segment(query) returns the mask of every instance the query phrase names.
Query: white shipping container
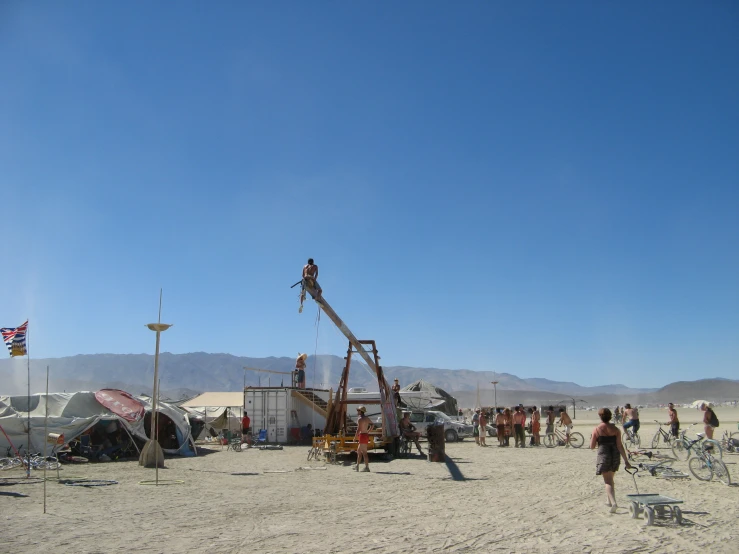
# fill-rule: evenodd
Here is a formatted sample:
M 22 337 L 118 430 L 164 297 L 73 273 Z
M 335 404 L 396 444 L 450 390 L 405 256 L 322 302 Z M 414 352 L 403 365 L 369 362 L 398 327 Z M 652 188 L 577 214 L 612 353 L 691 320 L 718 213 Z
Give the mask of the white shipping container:
M 294 441 L 290 428 L 301 428 L 310 423 L 313 429 L 322 429 L 325 425 L 325 418 L 310 407 L 307 403 L 296 398 L 292 393 L 295 389 L 287 388 L 267 387 L 265 388 L 247 388 L 244 393 L 244 399 L 246 410 L 251 420 L 252 433 L 256 437 L 261 429 L 266 429 L 268 443 L 285 443 Z M 328 391 L 316 390 L 310 390 L 325 401 L 328 399 Z

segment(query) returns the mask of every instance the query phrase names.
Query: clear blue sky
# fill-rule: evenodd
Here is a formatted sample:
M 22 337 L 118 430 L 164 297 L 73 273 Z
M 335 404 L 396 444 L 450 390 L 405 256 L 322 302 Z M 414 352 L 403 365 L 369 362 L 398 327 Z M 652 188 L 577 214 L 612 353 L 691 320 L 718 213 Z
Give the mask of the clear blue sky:
M 309 255 L 318 262 L 326 298 L 359 337 L 376 339 L 384 364 L 495 370 L 593 385 L 620 382 L 633 386 L 659 386 L 675 380 L 739 374 L 739 8 L 736 2 L 533 2 L 524 6 L 500 2 L 217 2 L 0 2 L 0 183 L 3 195 L 0 326 L 14 326 L 29 318 L 32 358 L 92 353 L 154 353 L 154 336 L 143 324 L 156 320 L 159 288 L 164 288 L 163 320 L 176 325 L 162 336 L 162 350 L 178 353 L 201 351 L 253 356 L 293 356 L 299 351 L 345 355 L 346 343 L 325 317 L 316 333 L 314 303 L 298 316 L 297 289 L 289 290 Z

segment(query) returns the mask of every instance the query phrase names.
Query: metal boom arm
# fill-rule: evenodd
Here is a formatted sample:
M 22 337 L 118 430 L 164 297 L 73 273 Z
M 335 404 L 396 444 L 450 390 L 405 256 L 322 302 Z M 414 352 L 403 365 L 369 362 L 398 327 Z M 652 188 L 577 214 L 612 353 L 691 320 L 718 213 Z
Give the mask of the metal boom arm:
M 383 408 L 383 415 L 387 425 L 384 426 L 383 433 L 386 437 L 393 437 L 398 436 L 398 425 L 394 397 L 390 392 L 390 388 L 385 378 L 381 367 L 376 363 L 344 322 L 332 308 L 321 294 L 307 283 L 304 284 L 305 289 L 311 296 L 316 303 L 349 341 L 377 377 L 381 396 L 381 401 Z

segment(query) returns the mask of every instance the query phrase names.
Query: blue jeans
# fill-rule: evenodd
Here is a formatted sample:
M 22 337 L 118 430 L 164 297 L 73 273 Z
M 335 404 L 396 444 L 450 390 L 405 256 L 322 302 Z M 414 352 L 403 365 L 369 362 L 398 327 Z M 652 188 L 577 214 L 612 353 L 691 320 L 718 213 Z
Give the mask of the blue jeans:
M 638 433 L 638 431 L 640 426 L 640 422 L 637 418 L 637 420 L 630 420 L 626 423 L 623 424 L 624 431 L 625 430 L 630 427 L 632 427 L 634 433 Z

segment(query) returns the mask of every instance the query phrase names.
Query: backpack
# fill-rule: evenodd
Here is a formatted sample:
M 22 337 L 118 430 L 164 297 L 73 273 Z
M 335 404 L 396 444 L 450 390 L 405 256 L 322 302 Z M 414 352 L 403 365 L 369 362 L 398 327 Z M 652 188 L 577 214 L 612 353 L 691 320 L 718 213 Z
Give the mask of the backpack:
M 719 421 L 714 411 L 710 410 L 709 424 L 713 427 L 718 427 L 719 425 Z

